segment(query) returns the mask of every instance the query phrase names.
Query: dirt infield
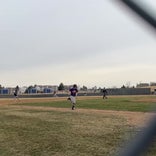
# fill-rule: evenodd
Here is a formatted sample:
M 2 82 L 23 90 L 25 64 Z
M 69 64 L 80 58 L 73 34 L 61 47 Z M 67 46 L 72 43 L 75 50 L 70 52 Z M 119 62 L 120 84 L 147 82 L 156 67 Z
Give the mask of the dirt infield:
M 136 126 L 144 126 L 150 119 L 153 115 L 156 115 L 153 113 L 135 112 L 125 111 L 121 111 L 105 110 L 87 109 L 75 109 L 77 110 L 73 110 L 77 113 L 84 113 L 93 114 L 95 113 L 100 115 L 101 114 L 111 115 L 118 116 L 125 118 L 127 120 L 127 124 L 133 125 Z M 13 105 L 11 104 L 20 103 L 38 102 L 43 102 L 58 101 L 62 101 L 67 99 L 64 97 L 59 98 L 55 97 L 57 98 L 25 98 L 18 100 L 20 101 L 13 99 L 0 99 L 0 107 L 6 107 L 20 109 L 25 109 L 42 110 L 51 110 L 64 112 L 68 112 L 73 111 L 68 108 L 59 108 L 51 107 L 27 106 Z M 93 99 L 98 97 L 88 97 L 88 99 Z M 78 99 L 86 99 L 86 97 L 82 97 Z

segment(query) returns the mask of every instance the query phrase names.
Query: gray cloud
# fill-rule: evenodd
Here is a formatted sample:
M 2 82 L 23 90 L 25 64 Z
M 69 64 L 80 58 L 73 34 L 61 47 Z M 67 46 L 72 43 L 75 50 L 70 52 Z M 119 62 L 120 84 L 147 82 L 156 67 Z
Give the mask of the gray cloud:
M 83 0 L 78 1 L 74 0 L 66 0 L 68 1 L 60 0 L 49 0 L 45 1 L 39 0 L 29 0 L 25 1 L 15 0 L 14 1 L 6 0 L 1 3 L 0 9 L 2 13 L 0 15 L 0 46 L 1 60 L 0 71 L 24 70 L 29 68 L 47 66 L 56 67 L 65 64 L 79 64 L 80 61 L 85 67 L 85 64 L 91 64 L 85 61 L 88 60 L 94 60 L 94 64 L 99 64 L 99 59 L 94 59 L 99 56 L 102 58 L 110 58 L 106 61 L 108 65 L 116 62 L 117 65 L 119 61 L 114 61 L 114 55 L 119 59 L 128 61 L 129 60 L 124 58 L 132 58 L 128 51 L 120 54 L 124 57 L 120 57 L 115 53 L 121 50 L 139 46 L 146 44 L 151 43 L 153 40 L 147 28 L 143 26 L 143 23 L 130 16 L 115 4 L 109 1 L 95 0 Z M 143 53 L 142 56 L 146 56 Z M 103 62 L 105 66 L 105 61 L 103 61 Z

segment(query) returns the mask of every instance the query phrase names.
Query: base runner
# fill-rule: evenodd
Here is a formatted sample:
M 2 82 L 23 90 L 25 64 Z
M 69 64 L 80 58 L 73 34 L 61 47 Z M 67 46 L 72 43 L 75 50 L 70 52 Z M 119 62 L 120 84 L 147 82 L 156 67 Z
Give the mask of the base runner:
M 67 99 L 71 101 L 72 105 L 72 110 L 76 109 L 75 108 L 76 102 L 76 98 L 78 91 L 77 86 L 75 83 L 72 88 L 70 88 L 69 92 L 70 90 L 70 97 Z

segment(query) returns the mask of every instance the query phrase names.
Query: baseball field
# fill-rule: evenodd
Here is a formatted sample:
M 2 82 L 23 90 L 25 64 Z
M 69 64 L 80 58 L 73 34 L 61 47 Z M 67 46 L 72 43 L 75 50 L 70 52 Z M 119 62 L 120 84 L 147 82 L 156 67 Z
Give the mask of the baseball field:
M 9 99 L 0 98 L 0 155 L 3 156 L 104 156 L 117 155 L 119 149 L 124 147 L 127 142 L 135 137 L 147 124 L 151 117 L 155 115 L 153 109 L 156 104 L 156 95 L 150 95 L 148 96 L 109 96 L 108 99 L 102 99 L 102 97 L 89 97 L 87 96 L 77 97 L 77 104 L 75 110 L 71 110 L 71 105 L 69 100 L 65 97 L 39 98 L 22 98 L 18 100 L 7 98 Z M 148 150 L 147 155 L 154 156 L 156 152 L 154 145 Z

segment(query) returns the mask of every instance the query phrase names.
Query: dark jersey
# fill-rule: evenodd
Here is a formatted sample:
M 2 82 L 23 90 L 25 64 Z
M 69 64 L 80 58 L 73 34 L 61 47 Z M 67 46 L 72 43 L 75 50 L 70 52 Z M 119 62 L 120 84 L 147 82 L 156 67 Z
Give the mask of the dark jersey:
M 14 95 L 17 96 L 19 89 L 19 87 L 17 85 L 15 89 Z
M 107 90 L 105 89 L 103 89 L 103 93 L 107 93 Z
M 76 88 L 72 88 L 68 91 L 70 91 L 70 95 L 72 96 L 76 96 L 76 95 L 78 91 Z

